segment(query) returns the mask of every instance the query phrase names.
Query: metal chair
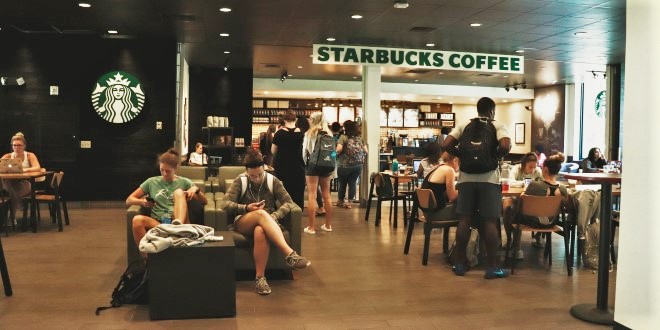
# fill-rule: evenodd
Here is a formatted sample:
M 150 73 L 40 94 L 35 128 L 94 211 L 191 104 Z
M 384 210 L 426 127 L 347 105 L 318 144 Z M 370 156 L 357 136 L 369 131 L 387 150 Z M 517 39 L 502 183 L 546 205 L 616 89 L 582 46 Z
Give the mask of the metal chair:
M 391 201 L 389 218 L 391 222 L 392 215 L 393 203 L 398 203 L 399 200 L 405 200 L 407 195 L 400 193 L 396 196 L 394 196 L 393 187 L 389 174 L 377 173 L 373 173 L 370 179 L 371 183 L 370 192 L 367 203 L 367 208 L 365 216 L 365 221 L 368 221 L 369 214 L 371 206 L 371 200 L 374 195 L 374 189 L 376 193 L 375 195 L 377 204 L 376 209 L 376 213 L 375 226 L 380 226 L 381 210 L 383 201 Z M 408 222 L 407 215 L 407 209 L 405 201 L 403 204 L 404 224 Z
M 422 264 L 427 266 L 430 242 L 430 236 L 433 228 L 439 228 L 443 229 L 443 252 L 448 252 L 448 243 L 449 229 L 458 225 L 459 220 L 455 219 L 448 220 L 444 219 L 433 219 L 427 216 L 424 225 L 424 246 L 422 258 Z M 437 204 L 432 190 L 420 188 L 416 190 L 416 194 L 420 209 L 434 209 Z M 408 254 L 415 221 L 411 219 L 408 224 L 408 227 L 406 239 L 404 247 L 404 254 Z
M 520 238 L 523 231 L 542 233 L 546 238 L 544 254 L 544 258 L 548 260 L 550 267 L 552 263 L 551 241 L 552 233 L 556 233 L 564 236 L 565 256 L 568 275 L 572 276 L 572 253 L 574 242 L 571 238 L 574 234 L 573 226 L 566 221 L 565 209 L 562 196 L 534 196 L 522 194 L 520 198 L 520 208 L 517 217 L 527 216 L 538 217 L 560 218 L 559 224 L 563 226 L 555 225 L 551 228 L 543 229 L 537 228 L 518 223 L 513 223 L 514 235 L 513 245 L 507 242 L 507 248 L 506 255 L 511 261 L 511 274 L 514 274 L 516 263 L 516 258 L 510 258 L 510 251 L 512 246 L 516 252 L 520 244 Z
M 64 172 L 60 171 L 53 174 L 50 185 L 50 191 L 40 191 L 36 193 L 35 198 L 37 203 L 48 203 L 51 218 L 53 222 L 58 224 L 58 231 L 63 231 L 63 225 L 62 218 L 64 218 L 64 223 L 69 226 L 70 222 L 66 202 L 61 193 L 61 186 L 64 174 Z M 28 205 L 32 200 L 29 198 L 24 198 L 24 220 L 26 222 L 25 215 L 27 215 Z M 39 220 L 40 218 L 40 214 L 39 207 L 37 207 L 37 214 Z

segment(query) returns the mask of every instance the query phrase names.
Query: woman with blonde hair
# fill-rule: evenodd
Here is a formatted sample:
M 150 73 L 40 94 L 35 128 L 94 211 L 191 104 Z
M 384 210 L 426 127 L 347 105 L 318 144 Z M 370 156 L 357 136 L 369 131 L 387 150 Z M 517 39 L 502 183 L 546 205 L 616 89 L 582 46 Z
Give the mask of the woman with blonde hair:
M 312 154 L 315 146 L 321 135 L 327 134 L 332 136 L 332 133 L 323 119 L 323 112 L 315 112 L 310 117 L 310 127 L 305 134 L 303 141 L 303 159 L 305 162 L 305 171 L 308 194 L 308 204 L 307 208 L 308 216 L 308 225 L 305 227 L 304 232 L 311 235 L 315 234 L 316 200 L 317 188 L 320 184 L 323 202 L 325 210 L 325 224 L 321 225 L 321 230 L 329 232 L 332 231 L 332 203 L 330 193 L 330 178 L 334 171 L 334 169 L 322 172 L 317 169 L 310 166 L 309 158 Z
M 11 138 L 10 143 L 13 151 L 2 156 L 2 159 L 12 159 L 16 158 L 22 161 L 23 172 L 33 172 L 42 170 L 40 164 L 35 154 L 26 151 L 26 140 L 22 132 L 18 132 Z M 9 194 L 12 204 L 10 218 L 15 222 L 15 213 L 19 206 L 21 199 L 25 196 L 29 195 L 31 191 L 31 183 L 27 180 L 6 180 L 2 179 L 2 186 Z

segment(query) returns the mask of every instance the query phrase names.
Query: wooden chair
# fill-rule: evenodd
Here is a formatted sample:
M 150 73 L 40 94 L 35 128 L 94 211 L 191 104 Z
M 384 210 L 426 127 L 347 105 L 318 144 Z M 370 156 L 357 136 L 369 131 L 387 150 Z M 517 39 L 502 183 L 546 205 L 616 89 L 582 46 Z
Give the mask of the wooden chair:
M 516 263 L 516 258 L 510 258 L 511 245 L 516 252 L 520 244 L 520 238 L 523 231 L 542 233 L 546 238 L 544 254 L 544 258 L 549 260 L 549 266 L 552 266 L 551 234 L 556 233 L 564 236 L 565 256 L 568 275 L 572 275 L 572 245 L 571 234 L 573 230 L 573 226 L 566 221 L 565 211 L 563 201 L 563 196 L 534 196 L 522 194 L 520 198 L 520 208 L 517 216 L 550 217 L 562 217 L 559 222 L 562 226 L 556 225 L 547 229 L 541 229 L 517 223 L 513 223 L 514 237 L 513 244 L 507 243 L 506 257 L 511 259 L 511 274 L 514 274 Z
M 64 216 L 64 222 L 67 226 L 70 224 L 67 205 L 66 207 L 66 202 L 61 193 L 61 186 L 64 174 L 65 173 L 61 171 L 53 174 L 50 185 L 50 191 L 40 191 L 36 193 L 36 199 L 37 203 L 44 203 L 48 204 L 52 221 L 58 223 L 58 231 L 63 231 L 63 224 L 62 219 Z M 24 221 L 26 221 L 25 216 L 27 214 L 28 206 L 32 199 L 28 197 L 23 200 L 27 202 L 24 205 Z M 39 207 L 37 207 L 38 214 L 38 218 L 40 221 L 40 216 Z
M 434 219 L 427 217 L 424 223 L 424 246 L 422 258 L 422 265 L 427 265 L 430 242 L 430 236 L 433 228 L 443 228 L 443 252 L 448 252 L 448 243 L 449 229 L 458 225 L 459 220 L 455 219 L 450 220 L 440 219 Z M 437 204 L 432 190 L 428 189 L 420 189 L 422 188 L 416 190 L 416 196 L 417 196 L 420 209 L 433 209 Z M 408 254 L 415 221 L 411 219 L 409 222 L 404 250 L 404 254 Z

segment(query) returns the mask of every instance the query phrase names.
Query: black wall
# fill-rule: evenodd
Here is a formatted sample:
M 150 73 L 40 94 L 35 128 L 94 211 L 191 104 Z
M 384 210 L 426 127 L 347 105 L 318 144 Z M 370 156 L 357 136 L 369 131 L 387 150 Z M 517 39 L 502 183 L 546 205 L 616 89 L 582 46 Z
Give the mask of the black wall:
M 251 143 L 252 125 L 252 70 L 233 68 L 228 71 L 218 68 L 190 67 L 189 85 L 190 108 L 189 125 L 189 144 L 192 151 L 196 142 L 206 143 L 201 135 L 201 127 L 206 126 L 206 116 L 224 116 L 229 117 L 229 125 L 233 127 L 234 137 L 243 137 L 247 147 Z
M 175 138 L 176 42 L 167 40 L 110 40 L 93 37 L 4 35 L 0 39 L 3 48 L 0 54 L 0 75 L 14 79 L 22 75 L 27 83 L 23 86 L 0 86 L 0 152 L 10 152 L 10 137 L 20 130 L 26 135 L 29 151 L 35 152 L 44 168 L 65 170 L 63 189 L 69 200 L 122 200 L 149 176 L 158 175 L 156 155 L 172 145 Z M 145 105 L 138 117 L 125 124 L 114 124 L 106 122 L 95 113 L 91 103 L 91 94 L 97 80 L 102 74 L 114 70 L 126 71 L 139 79 L 146 97 Z M 49 85 L 59 85 L 59 96 L 49 96 Z M 80 149 L 80 140 L 92 140 L 92 149 Z M 156 121 L 163 121 L 163 130 L 156 130 Z

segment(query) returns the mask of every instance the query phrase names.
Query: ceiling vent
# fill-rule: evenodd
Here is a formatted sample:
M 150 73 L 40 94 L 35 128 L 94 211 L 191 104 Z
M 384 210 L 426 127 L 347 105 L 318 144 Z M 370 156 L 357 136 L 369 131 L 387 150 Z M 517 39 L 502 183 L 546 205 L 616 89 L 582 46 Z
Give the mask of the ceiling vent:
M 404 73 L 420 74 L 424 74 L 429 72 L 432 70 L 424 69 L 412 69 L 407 71 Z
M 410 32 L 429 32 L 434 31 L 437 29 L 433 27 L 430 27 L 418 26 L 410 29 Z
M 492 77 L 493 75 L 494 74 L 484 73 L 475 73 L 477 74 L 473 74 L 469 76 L 476 77 Z

